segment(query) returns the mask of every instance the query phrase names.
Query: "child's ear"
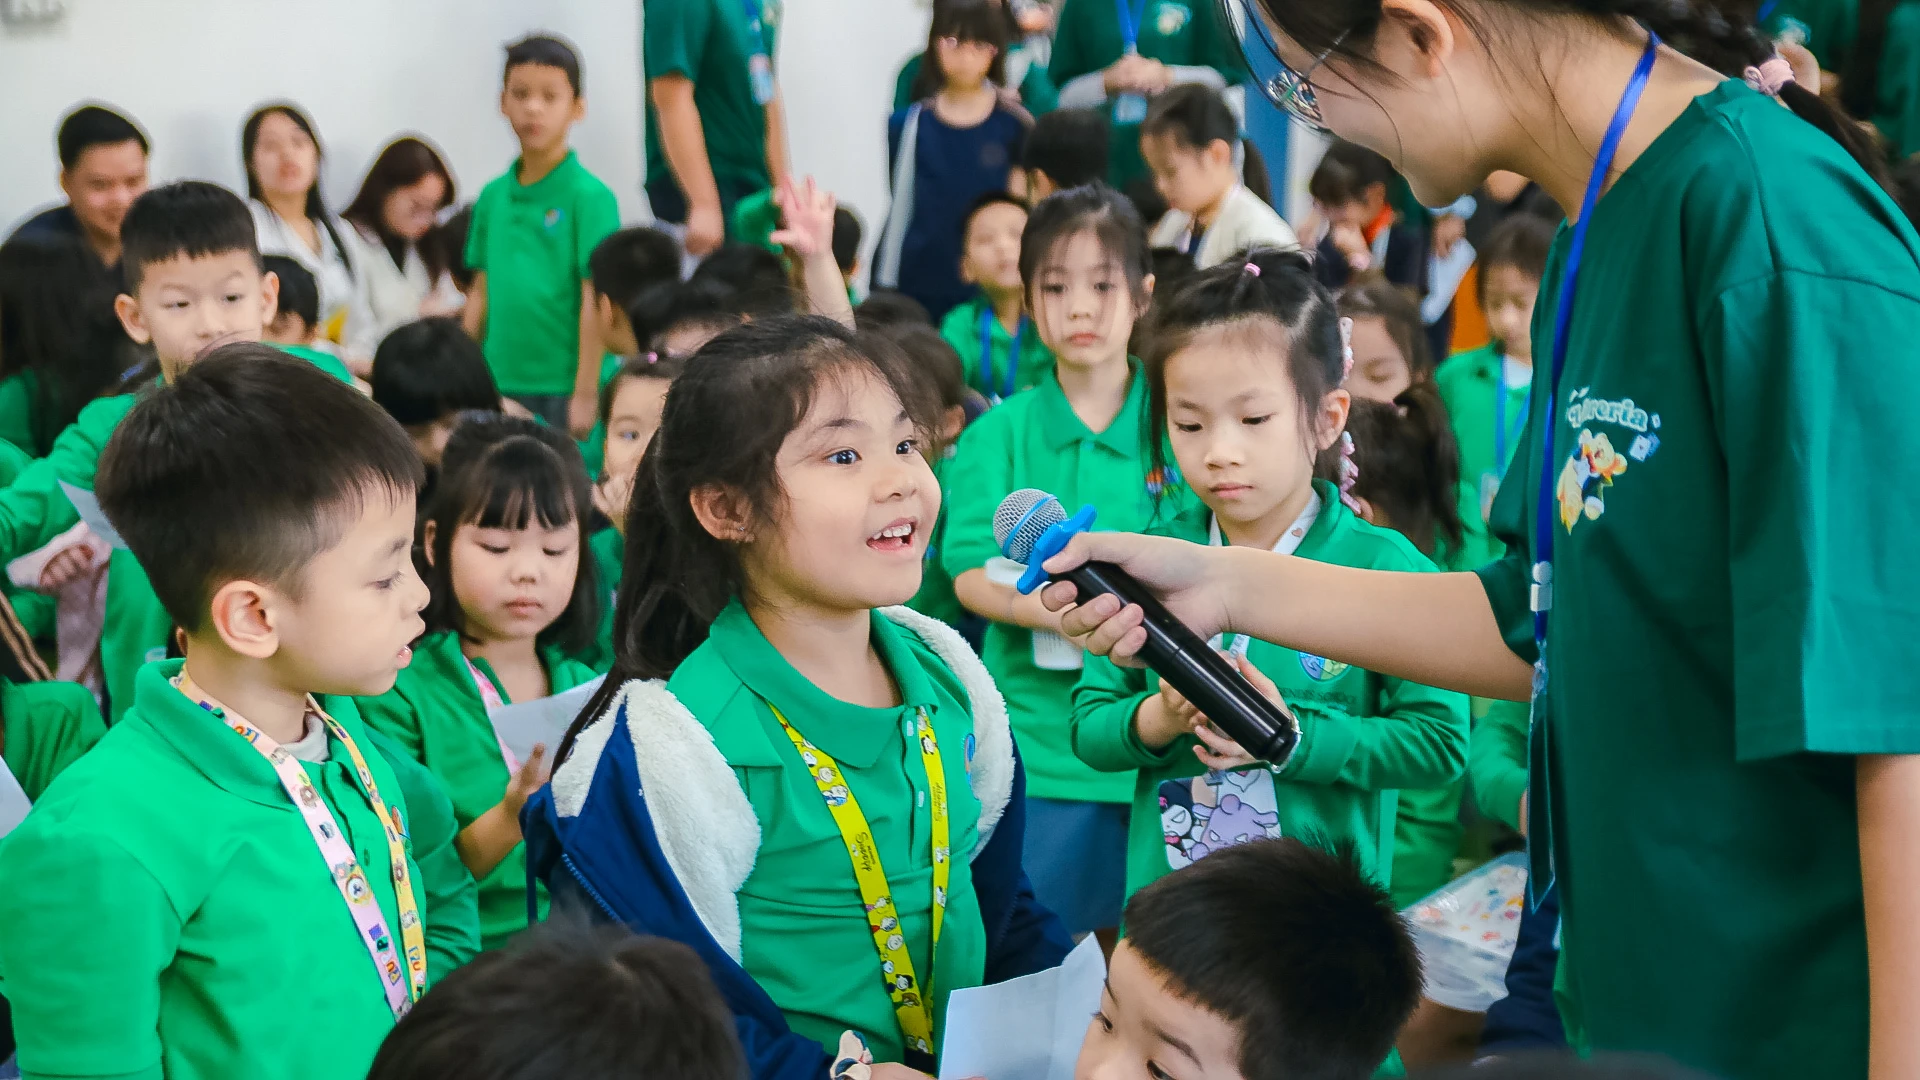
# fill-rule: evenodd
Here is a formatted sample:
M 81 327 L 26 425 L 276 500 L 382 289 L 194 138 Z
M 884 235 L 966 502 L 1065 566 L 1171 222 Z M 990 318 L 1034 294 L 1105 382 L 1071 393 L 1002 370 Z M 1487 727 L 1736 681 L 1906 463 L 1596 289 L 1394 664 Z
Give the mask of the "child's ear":
M 1217 139 L 1209 143 L 1206 149 L 1206 154 L 1209 164 L 1216 168 L 1231 167 L 1233 154 L 1233 147 L 1227 140 Z
M 260 660 L 268 659 L 277 652 L 278 642 L 275 608 L 278 596 L 265 586 L 248 580 L 232 580 L 218 589 L 211 600 L 209 619 L 211 628 L 228 648 L 243 656 Z
M 1344 430 L 1350 414 L 1352 399 L 1350 393 L 1344 389 L 1336 389 L 1329 392 L 1321 401 L 1316 417 L 1316 442 L 1318 451 L 1324 451 L 1336 444 Z
M 430 567 L 434 565 L 435 555 L 435 540 L 437 536 L 437 522 L 430 519 L 422 523 L 422 532 L 421 543 L 425 560 Z
M 503 116 L 507 115 L 509 97 L 506 89 L 503 87 L 500 95 L 499 106 L 500 111 Z
M 280 284 L 277 274 L 269 271 L 263 273 L 261 281 L 261 292 L 263 313 L 262 322 L 263 327 L 272 321 L 278 313 L 278 307 Z
M 145 345 L 151 342 L 151 333 L 145 326 L 137 300 L 133 296 L 122 293 L 116 296 L 114 302 L 114 310 L 129 338 L 137 344 Z
M 750 523 L 750 509 L 746 501 L 737 492 L 709 483 L 690 492 L 689 500 L 691 509 L 702 527 L 715 539 L 725 542 L 745 543 L 751 540 Z
M 576 94 L 571 114 L 572 123 L 578 123 L 584 120 L 587 114 L 587 101 L 583 94 Z
M 965 407 L 956 405 L 947 410 L 942 422 L 941 441 L 942 445 L 950 445 L 962 432 L 966 423 L 966 412 Z

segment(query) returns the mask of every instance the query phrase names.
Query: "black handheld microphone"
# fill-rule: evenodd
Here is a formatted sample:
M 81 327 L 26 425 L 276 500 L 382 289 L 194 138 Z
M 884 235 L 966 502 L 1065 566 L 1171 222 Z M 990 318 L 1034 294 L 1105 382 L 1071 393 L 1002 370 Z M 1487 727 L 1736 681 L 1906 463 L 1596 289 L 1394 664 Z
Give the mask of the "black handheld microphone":
M 1020 489 L 1005 497 L 994 518 L 995 538 L 1004 557 L 1028 567 L 1017 588 L 1028 594 L 1049 579 L 1074 582 L 1082 603 L 1106 593 L 1143 608 L 1147 642 L 1139 654 L 1142 660 L 1219 728 L 1256 759 L 1277 765 L 1285 762 L 1298 742 L 1297 725 L 1277 706 L 1258 692 L 1239 670 L 1172 615 L 1149 590 L 1116 565 L 1092 561 L 1062 575 L 1048 575 L 1040 565 L 1059 552 L 1073 535 L 1088 530 L 1096 513 L 1087 506 L 1069 520 L 1058 498 L 1037 489 Z

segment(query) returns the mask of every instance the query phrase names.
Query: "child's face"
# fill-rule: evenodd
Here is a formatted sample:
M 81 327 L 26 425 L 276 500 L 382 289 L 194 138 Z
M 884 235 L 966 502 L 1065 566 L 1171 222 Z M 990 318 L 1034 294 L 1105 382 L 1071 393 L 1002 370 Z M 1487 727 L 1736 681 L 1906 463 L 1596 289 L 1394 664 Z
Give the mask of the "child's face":
M 1093 231 L 1082 231 L 1057 244 L 1033 285 L 1037 323 L 1042 339 L 1063 367 L 1086 368 L 1124 361 L 1131 332 L 1138 314 L 1126 274 Z M 1143 283 L 1143 291 L 1151 293 L 1151 277 Z
M 1235 184 L 1230 147 L 1223 141 L 1216 140 L 1203 149 L 1188 146 L 1172 134 L 1141 135 L 1141 151 L 1151 171 L 1156 189 L 1172 208 L 1193 215 L 1212 207 Z
M 276 315 L 263 331 L 261 340 L 275 344 L 306 345 L 312 341 L 313 335 L 311 327 L 300 316 L 286 313 Z
M 1531 361 L 1531 324 L 1540 282 L 1510 264 L 1498 264 L 1488 268 L 1483 283 L 1482 296 L 1484 309 L 1493 338 L 1500 343 L 1506 355 L 1517 360 Z
M 1323 218 L 1332 226 L 1339 227 L 1363 228 L 1373 222 L 1385 204 L 1385 190 L 1383 185 L 1370 185 L 1362 198 L 1334 205 L 1316 204 Z
M 622 510 L 636 469 L 648 444 L 660 425 L 665 398 L 671 384 L 665 379 L 630 377 L 621 380 L 613 396 L 607 424 L 604 458 L 605 468 Z
M 408 426 L 406 430 L 424 464 L 430 468 L 437 468 L 441 464 L 446 446 L 453 430 L 459 424 L 459 413 L 454 413 L 427 423 Z
M 411 659 L 410 645 L 426 628 L 419 614 L 429 599 L 428 589 L 416 572 L 411 558 L 415 501 L 412 491 L 396 493 L 378 487 L 365 490 L 358 516 L 338 543 L 315 558 L 307 567 L 296 596 L 287 596 L 275 626 L 280 644 L 275 657 L 285 665 L 289 683 L 315 693 L 359 696 L 378 695 L 392 688 L 398 672 Z
M 250 165 L 263 190 L 270 194 L 303 195 L 313 187 L 317 177 L 319 154 L 315 141 L 284 113 L 275 112 L 267 115 L 260 124 Z
M 861 368 L 831 377 L 818 388 L 812 406 L 800 425 L 785 439 L 775 460 L 785 504 L 776 522 L 750 524 L 744 556 L 750 591 L 759 602 L 838 611 L 862 610 L 904 603 L 919 590 L 925 546 L 940 509 L 940 489 L 921 451 L 919 435 L 892 391 L 871 372 Z
M 194 257 L 180 256 L 143 267 L 136 296 L 122 295 L 116 299 L 116 310 L 129 336 L 140 344 L 152 343 L 165 376 L 174 378 L 208 349 L 235 342 L 257 342 L 278 308 L 278 280 L 272 273 L 263 273 L 251 253 L 234 251 Z
M 585 101 L 574 94 L 566 72 L 559 68 L 541 64 L 523 63 L 512 67 L 507 73 L 501 100 L 501 107 L 524 151 L 551 151 L 565 144 L 569 128 L 585 116 Z
M 561 617 L 570 602 L 578 570 L 580 553 L 580 525 L 576 519 L 556 528 L 544 527 L 535 516 L 521 529 L 483 528 L 473 523 L 459 524 L 449 547 L 450 576 L 456 600 L 464 616 L 467 635 L 482 642 L 519 640 L 534 637 Z
M 1383 319 L 1374 315 L 1353 318 L 1352 346 L 1354 355 L 1354 365 L 1346 385 L 1353 397 L 1389 404 L 1412 385 L 1412 375 L 1406 356 L 1388 331 Z
M 1022 287 L 1019 266 L 1021 239 L 1029 215 L 1021 207 L 1008 203 L 993 203 L 974 214 L 967 227 L 962 267 L 962 279 L 995 294 L 1018 294 Z
M 1182 474 L 1208 508 L 1227 524 L 1265 533 L 1259 526 L 1289 524 L 1271 520 L 1276 513 L 1295 513 L 1312 479 L 1315 457 L 1335 440 L 1344 426 L 1348 395 L 1336 389 L 1309 412 L 1292 382 L 1277 327 L 1223 326 L 1201 331 L 1165 364 L 1168 437 Z
M 948 87 L 970 89 L 980 86 L 986 79 L 998 50 L 988 43 L 947 36 L 936 40 L 936 58 Z
M 1074 1080 L 1240 1080 L 1240 1035 L 1230 1022 L 1174 993 L 1160 976 L 1123 939 L 1113 952 L 1100 1010 L 1091 1021 L 1075 1067 Z

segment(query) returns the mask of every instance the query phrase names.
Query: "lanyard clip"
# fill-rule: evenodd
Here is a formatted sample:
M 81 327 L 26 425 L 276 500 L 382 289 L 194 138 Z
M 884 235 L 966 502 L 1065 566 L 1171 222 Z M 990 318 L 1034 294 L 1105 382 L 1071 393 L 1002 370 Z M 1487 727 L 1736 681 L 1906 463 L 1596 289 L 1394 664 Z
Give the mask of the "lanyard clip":
M 1540 561 L 1532 565 L 1532 583 L 1530 587 L 1530 610 L 1537 614 L 1548 612 L 1552 607 L 1552 563 L 1545 561 Z

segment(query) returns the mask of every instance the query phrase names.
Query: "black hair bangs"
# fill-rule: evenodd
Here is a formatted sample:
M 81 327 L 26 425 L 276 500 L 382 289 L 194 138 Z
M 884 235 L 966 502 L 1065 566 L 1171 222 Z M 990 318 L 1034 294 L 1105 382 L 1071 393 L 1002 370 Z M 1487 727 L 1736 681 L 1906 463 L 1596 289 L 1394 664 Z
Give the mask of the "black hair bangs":
M 468 468 L 464 483 L 458 483 L 462 496 L 456 523 L 518 531 L 535 524 L 544 529 L 559 529 L 580 518 L 572 487 L 574 482 L 563 462 L 548 447 L 527 436 L 515 436 L 497 445 L 483 460 Z

